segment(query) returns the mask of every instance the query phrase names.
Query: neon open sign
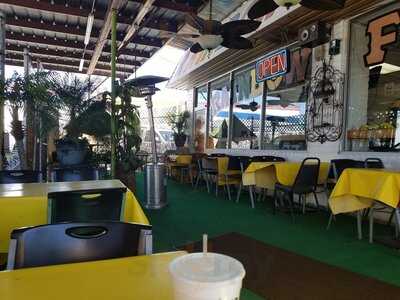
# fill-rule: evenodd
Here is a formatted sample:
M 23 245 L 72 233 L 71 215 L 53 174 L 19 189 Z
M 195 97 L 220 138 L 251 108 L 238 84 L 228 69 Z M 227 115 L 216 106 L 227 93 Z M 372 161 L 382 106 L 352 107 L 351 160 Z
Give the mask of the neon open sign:
M 265 56 L 259 60 L 256 64 L 256 79 L 258 83 L 267 80 L 272 79 L 276 77 L 281 76 L 289 72 L 289 56 L 287 48 L 279 51 L 271 53 Z

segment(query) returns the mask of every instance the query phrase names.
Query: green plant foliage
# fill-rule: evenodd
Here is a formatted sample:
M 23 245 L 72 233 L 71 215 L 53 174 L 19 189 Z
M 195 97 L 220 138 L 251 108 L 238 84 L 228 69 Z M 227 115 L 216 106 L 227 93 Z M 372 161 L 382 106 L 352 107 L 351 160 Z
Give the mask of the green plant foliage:
M 177 114 L 171 113 L 167 114 L 166 118 L 167 120 L 167 124 L 172 127 L 171 128 L 175 135 L 185 135 L 187 132 L 189 125 L 190 113 L 187 111 L 185 111 Z
M 81 124 L 82 118 L 78 118 L 87 111 L 95 101 L 94 97 L 90 97 L 90 93 L 95 83 L 89 80 L 82 80 L 75 76 L 68 74 L 68 73 L 62 76 L 55 76 L 52 85 L 52 90 L 57 101 L 61 105 L 61 109 L 67 113 L 69 122 L 64 128 L 67 132 L 67 136 L 77 139 L 82 135 Z
M 123 85 L 117 83 L 116 90 L 116 97 L 118 100 L 119 104 L 115 106 L 115 118 L 117 131 L 116 136 L 117 145 L 116 150 L 117 168 L 121 169 L 124 172 L 131 172 L 140 167 L 143 163 L 137 155 L 142 141 L 140 135 L 140 118 L 138 109 L 139 108 L 132 103 L 132 98 L 138 95 L 138 91 L 135 87 L 127 85 Z M 110 93 L 105 93 L 104 98 L 110 99 Z

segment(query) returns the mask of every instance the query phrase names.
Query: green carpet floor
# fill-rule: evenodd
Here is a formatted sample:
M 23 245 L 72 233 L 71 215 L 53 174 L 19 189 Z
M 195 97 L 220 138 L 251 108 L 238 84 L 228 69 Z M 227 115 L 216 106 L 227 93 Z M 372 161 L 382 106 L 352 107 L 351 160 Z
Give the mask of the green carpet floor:
M 373 277 L 400 287 L 400 252 L 377 244 L 369 244 L 367 239 L 368 231 L 368 225 L 366 221 L 363 228 L 364 240 L 360 241 L 356 239 L 356 222 L 354 218 L 346 216 L 339 216 L 328 231 L 326 227 L 329 215 L 323 212 L 296 216 L 295 223 L 292 223 L 289 216 L 285 214 L 272 215 L 269 203 L 256 203 L 256 209 L 250 209 L 247 193 L 243 193 L 242 199 L 238 204 L 227 200 L 223 194 L 217 198 L 213 195 L 208 194 L 205 189 L 194 190 L 190 185 L 178 183 L 170 180 L 168 184 L 168 194 L 169 206 L 159 211 L 145 211 L 153 227 L 155 252 L 174 250 L 178 246 L 200 240 L 204 232 L 212 237 L 231 232 L 237 232 L 251 237 L 263 242 L 333 265 L 341 267 L 354 272 Z M 138 200 L 143 200 L 143 176 L 137 175 L 137 193 Z M 376 226 L 374 234 L 378 235 L 388 230 L 383 226 Z M 256 299 L 251 293 L 246 293 L 245 300 Z

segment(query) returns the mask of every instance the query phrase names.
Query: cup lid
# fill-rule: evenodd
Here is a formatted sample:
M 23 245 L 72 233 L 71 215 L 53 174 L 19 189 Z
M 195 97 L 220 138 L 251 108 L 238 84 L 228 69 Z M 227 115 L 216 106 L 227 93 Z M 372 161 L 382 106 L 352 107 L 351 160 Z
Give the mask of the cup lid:
M 245 270 L 241 262 L 231 257 L 225 255 L 214 253 L 193 253 L 195 254 L 190 254 L 179 257 L 172 261 L 169 266 L 170 271 L 173 276 L 185 281 L 209 283 L 219 283 L 238 279 L 242 280 L 245 275 Z

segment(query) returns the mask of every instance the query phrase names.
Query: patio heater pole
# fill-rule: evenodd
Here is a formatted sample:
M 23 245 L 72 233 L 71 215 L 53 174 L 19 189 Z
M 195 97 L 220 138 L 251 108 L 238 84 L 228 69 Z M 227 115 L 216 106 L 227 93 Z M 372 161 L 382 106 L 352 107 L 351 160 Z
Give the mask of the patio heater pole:
M 116 42 L 117 24 L 117 12 L 114 8 L 112 11 L 112 17 L 111 40 L 111 175 L 113 179 L 116 177 L 116 126 L 115 115 L 116 93 L 116 56 L 117 46 Z
M 4 12 L 0 11 L 0 82 L 4 82 L 5 80 L 5 48 L 6 44 L 5 39 L 5 16 Z M 2 95 L 3 97 L 4 90 L 0 90 L 0 100 L 1 98 L 0 105 L 0 170 L 3 170 L 3 159 L 4 141 L 4 103 Z
M 154 165 L 156 165 L 158 161 L 157 154 L 157 148 L 155 134 L 155 128 L 154 121 L 153 112 L 152 95 L 151 97 L 150 95 L 146 97 L 146 102 L 148 110 L 148 114 L 150 130 L 150 136 L 152 144 L 152 161 Z

